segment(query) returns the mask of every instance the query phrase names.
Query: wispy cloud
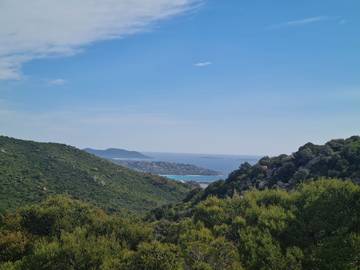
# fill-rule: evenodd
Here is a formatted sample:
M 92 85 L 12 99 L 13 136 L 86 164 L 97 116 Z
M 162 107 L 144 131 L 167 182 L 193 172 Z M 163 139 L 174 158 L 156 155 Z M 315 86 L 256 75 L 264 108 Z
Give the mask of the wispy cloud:
M 48 85 L 55 86 L 59 86 L 64 85 L 68 82 L 64 79 L 62 79 L 58 78 L 60 79 L 56 79 L 50 80 L 48 81 Z
M 326 16 L 320 16 L 316 17 L 311 17 L 298 20 L 289 21 L 285 23 L 285 25 L 292 26 L 296 26 L 310 24 L 318 22 L 325 21 L 329 20 L 330 18 Z
M 75 1 L 69 0 L 39 0 L 35 1 L 13 0 L 2 0 L 0 11 L 0 80 L 21 78 L 20 71 L 22 65 L 33 59 L 54 56 L 72 55 L 82 50 L 85 46 L 97 41 L 119 38 L 144 30 L 153 22 L 171 17 L 190 9 L 200 4 L 202 0 L 134 0 L 130 1 L 112 0 L 79 0 Z
M 195 68 L 196 67 L 201 67 L 199 68 L 204 67 L 205 67 L 213 64 L 211 63 L 213 62 L 207 61 L 205 62 L 200 62 L 194 63 Z
M 269 28 L 275 29 L 274 28 L 292 27 L 301 26 L 317 23 L 327 21 L 335 20 L 336 18 L 325 16 L 316 16 L 314 17 L 309 17 L 301 19 L 288 21 L 282 23 L 270 25 Z
M 340 25 L 344 25 L 348 23 L 348 20 L 344 19 L 345 18 L 340 18 L 338 22 Z

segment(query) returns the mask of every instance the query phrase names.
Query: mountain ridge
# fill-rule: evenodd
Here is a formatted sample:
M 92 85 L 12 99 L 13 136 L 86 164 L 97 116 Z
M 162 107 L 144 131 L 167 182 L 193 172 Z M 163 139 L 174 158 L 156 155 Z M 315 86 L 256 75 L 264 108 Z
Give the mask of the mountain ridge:
M 299 148 L 297 151 L 289 155 L 284 154 L 273 157 L 266 156 L 260 159 L 254 166 L 246 162 L 240 165 L 239 169 L 232 172 L 226 180 L 220 180 L 209 185 L 206 189 L 193 194 L 192 200 L 197 201 L 201 200 L 209 196 L 215 196 L 223 198 L 229 196 L 231 197 L 238 193 L 243 193 L 252 189 L 264 190 L 269 189 L 280 189 L 291 190 L 300 184 L 306 182 L 324 178 L 346 180 L 350 180 L 360 185 L 360 136 L 353 136 L 346 139 L 337 139 L 331 140 L 323 145 L 318 145 L 311 143 L 307 143 Z
M 103 158 L 113 159 L 118 158 L 123 158 L 142 159 L 149 159 L 152 158 L 148 156 L 141 153 L 137 151 L 131 151 L 123 149 L 115 148 L 110 148 L 102 150 L 101 149 L 85 148 L 86 149 L 82 149 L 87 152 Z
M 0 183 L 2 187 L 0 191 L 0 212 L 30 203 L 39 201 L 50 195 L 67 194 L 79 199 L 90 202 L 96 205 L 109 210 L 118 210 L 122 209 L 137 212 L 143 212 L 161 205 L 181 200 L 190 189 L 187 185 L 166 179 L 158 176 L 136 172 L 68 145 L 52 143 L 41 143 L 16 139 L 0 135 Z

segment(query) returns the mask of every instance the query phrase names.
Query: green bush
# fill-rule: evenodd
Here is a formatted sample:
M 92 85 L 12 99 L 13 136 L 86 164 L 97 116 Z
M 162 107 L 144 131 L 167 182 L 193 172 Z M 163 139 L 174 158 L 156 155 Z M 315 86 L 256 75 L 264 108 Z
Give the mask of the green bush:
M 22 208 L 15 212 L 4 215 L 0 222 L 0 270 L 6 270 L 76 270 L 112 270 L 116 269 L 127 270 L 177 270 L 266 270 L 344 269 L 355 270 L 360 268 L 360 187 L 350 182 L 324 179 L 318 181 L 304 184 L 290 192 L 280 190 L 248 191 L 242 196 L 235 196 L 224 199 L 210 197 L 196 205 L 186 203 L 181 207 L 174 207 L 188 212 L 187 217 L 181 217 L 175 221 L 170 219 L 151 222 L 107 213 L 93 206 L 65 196 L 52 197 L 37 205 Z

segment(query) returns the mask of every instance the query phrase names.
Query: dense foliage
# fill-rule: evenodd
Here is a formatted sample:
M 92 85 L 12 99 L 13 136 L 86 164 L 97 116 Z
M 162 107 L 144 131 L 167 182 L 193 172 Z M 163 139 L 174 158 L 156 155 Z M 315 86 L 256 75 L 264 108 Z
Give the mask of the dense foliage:
M 222 197 L 230 196 L 254 188 L 261 190 L 272 188 L 280 188 L 290 190 L 304 182 L 314 180 L 321 178 L 334 178 L 353 181 L 360 184 L 360 136 L 354 136 L 350 138 L 334 140 L 328 142 L 324 145 L 316 145 L 309 143 L 299 148 L 299 150 L 291 155 L 282 155 L 275 157 L 265 157 L 260 159 L 258 163 L 252 166 L 247 163 L 242 164 L 239 169 L 230 174 L 227 180 L 217 182 L 209 186 L 205 191 L 201 192 L 197 195 L 197 199 L 203 199 L 211 195 Z
M 344 269 L 353 270 L 360 269 L 360 187 L 350 182 L 330 180 L 321 180 L 309 184 L 301 185 L 296 191 L 290 192 L 277 190 L 255 191 L 247 192 L 244 196 L 222 199 L 210 197 L 189 210 L 188 216 L 179 218 L 169 218 L 147 223 L 130 217 L 125 219 L 114 214 L 110 215 L 92 206 L 61 196 L 49 198 L 39 205 L 22 208 L 14 213 L 4 215 L 0 222 L 0 270 L 26 269 L 43 270 L 91 269 L 158 270 L 188 269 L 217 270 L 236 269 L 259 270 Z
M 356 184 L 359 180 L 360 137 L 353 137 L 346 140 L 331 141 L 324 146 L 306 145 L 292 155 L 273 158 L 264 158 L 255 166 L 244 165 L 230 176 L 228 180 L 216 182 L 204 190 L 192 189 L 181 203 L 161 207 L 151 211 L 144 219 L 116 210 L 123 207 L 127 209 L 151 208 L 148 198 L 159 198 L 162 202 L 171 201 L 170 194 L 184 194 L 188 187 L 163 180 L 132 172 L 71 147 L 54 144 L 41 144 L 1 138 L 0 151 L 0 174 L 5 191 L 1 190 L 1 202 L 11 202 L 15 205 L 47 198 L 38 205 L 26 206 L 0 215 L 0 270 L 204 270 L 360 270 L 360 186 Z M 85 203 L 65 195 L 51 196 L 61 190 L 92 203 Z M 97 208 L 94 204 L 113 211 L 113 213 Z M 143 193 L 135 193 L 138 184 Z M 339 180 L 321 177 L 338 176 Z M 141 176 L 144 182 L 132 178 Z M 297 176 L 306 170 L 301 179 Z M 151 192 L 144 187 L 153 187 Z M 11 182 L 14 186 L 9 188 Z
M 24 141 L 0 136 L 0 213 L 6 209 L 12 209 L 25 204 L 38 201 L 50 195 L 59 194 L 69 194 L 76 198 L 93 203 L 104 208 L 112 210 L 126 209 L 141 212 L 157 207 L 163 204 L 180 201 L 191 188 L 183 184 L 171 181 L 161 177 L 135 172 L 72 147 L 59 144 Z

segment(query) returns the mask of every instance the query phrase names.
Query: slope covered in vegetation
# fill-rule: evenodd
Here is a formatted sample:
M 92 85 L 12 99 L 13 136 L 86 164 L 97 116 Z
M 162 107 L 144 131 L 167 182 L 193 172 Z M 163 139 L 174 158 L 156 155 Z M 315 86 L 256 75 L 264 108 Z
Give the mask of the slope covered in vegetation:
M 25 204 L 39 201 L 48 195 L 61 194 L 67 194 L 110 210 L 126 209 L 141 212 L 169 203 L 180 201 L 190 189 L 187 185 L 168 180 L 164 178 L 132 171 L 70 146 L 51 143 L 41 143 L 19 140 L 6 137 L 0 137 L 0 212 L 6 209 L 12 209 Z
M 4 215 L 0 220 L 0 270 L 56 270 L 60 269 L 99 270 L 121 269 L 126 270 L 263 270 L 342 269 L 355 270 L 360 268 L 360 187 L 348 181 L 322 180 L 300 186 L 292 192 L 281 190 L 249 191 L 243 197 L 239 196 L 223 199 L 210 197 L 198 204 L 186 216 L 179 218 L 164 218 L 158 221 L 146 223 L 138 220 L 121 218 L 115 215 L 109 215 L 94 207 L 66 197 L 57 197 L 51 198 L 39 205 L 19 209 L 16 213 Z
M 301 183 L 322 178 L 334 178 L 353 181 L 360 184 L 360 136 L 354 136 L 347 139 L 332 140 L 323 145 L 317 145 L 310 143 L 304 145 L 296 152 L 290 155 L 282 155 L 275 157 L 265 157 L 259 160 L 259 162 L 253 166 L 247 163 L 242 164 L 239 169 L 230 174 L 227 180 L 216 182 L 208 187 L 205 191 L 199 193 L 196 197 L 198 199 L 204 198 L 210 195 L 214 195 L 220 197 L 232 196 L 237 193 L 241 193 L 247 190 L 254 188 L 261 190 L 272 188 L 280 188 L 290 190 L 294 188 Z

